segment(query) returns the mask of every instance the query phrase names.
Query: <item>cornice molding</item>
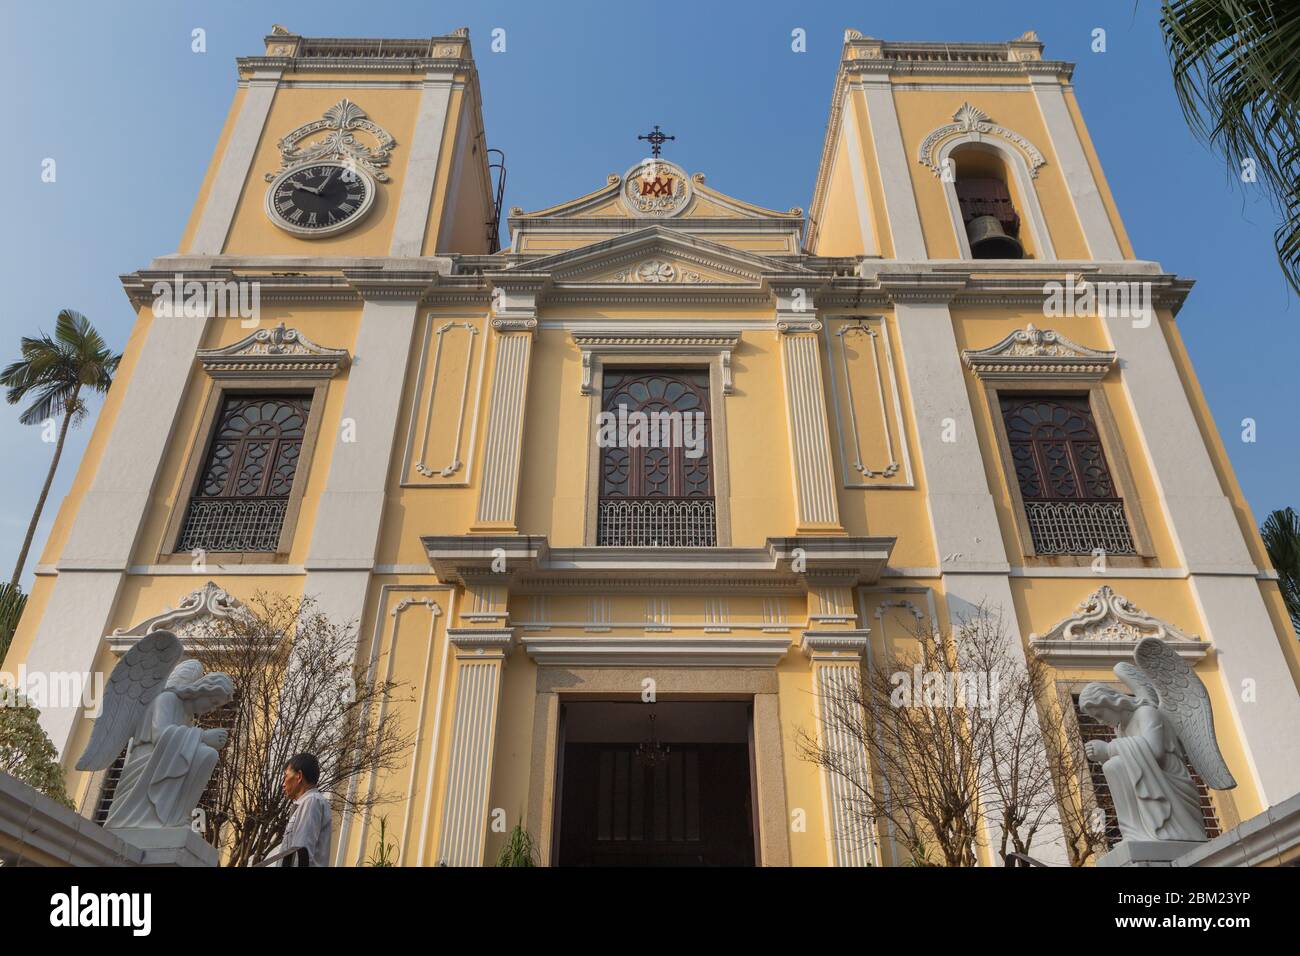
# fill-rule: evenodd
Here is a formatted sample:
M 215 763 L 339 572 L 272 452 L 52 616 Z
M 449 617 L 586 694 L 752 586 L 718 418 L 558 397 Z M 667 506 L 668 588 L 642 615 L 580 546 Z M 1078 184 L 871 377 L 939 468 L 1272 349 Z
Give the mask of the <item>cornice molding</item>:
M 668 549 L 604 547 L 551 548 L 545 535 L 459 535 L 455 536 L 426 536 L 421 539 L 439 582 L 491 581 L 507 585 L 516 593 L 574 588 L 632 590 L 713 590 L 720 586 L 772 592 L 805 593 L 810 586 L 835 584 L 849 586 L 877 581 L 886 564 L 896 539 L 891 537 L 829 536 L 769 538 L 764 548 Z
M 457 650 L 457 659 L 472 658 L 503 658 L 509 655 L 515 644 L 514 629 L 508 628 L 448 627 L 447 632 L 448 640 Z
M 802 653 L 811 660 L 821 662 L 835 662 L 854 665 L 864 659 L 868 651 L 870 630 L 866 628 L 835 630 L 808 630 L 803 633 L 800 645 Z

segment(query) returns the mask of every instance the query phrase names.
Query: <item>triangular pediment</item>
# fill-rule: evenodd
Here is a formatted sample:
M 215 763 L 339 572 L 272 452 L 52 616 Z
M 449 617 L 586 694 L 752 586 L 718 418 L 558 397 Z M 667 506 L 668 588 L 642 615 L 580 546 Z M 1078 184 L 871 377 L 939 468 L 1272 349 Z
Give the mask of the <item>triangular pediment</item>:
M 562 250 L 575 250 L 605 237 L 637 231 L 650 224 L 661 225 L 670 231 L 697 235 L 737 249 L 762 255 L 795 255 L 800 252 L 804 222 L 802 209 L 793 208 L 783 212 L 749 203 L 706 186 L 703 174 L 688 175 L 684 169 L 665 159 L 653 158 L 640 162 L 622 175 L 609 174 L 605 186 L 571 200 L 529 213 L 514 207 L 509 219 L 512 241 L 511 256 L 550 256 Z M 682 262 L 683 275 L 701 276 L 700 282 L 714 279 Z M 677 264 L 671 262 L 662 275 L 676 274 Z
M 728 245 L 670 229 L 662 224 L 655 224 L 605 240 L 530 261 L 519 267 L 531 273 L 547 273 L 555 284 L 649 285 L 653 286 L 713 284 L 759 286 L 768 275 L 786 275 L 808 272 L 805 268 L 788 262 L 740 250 Z
M 511 210 L 512 223 L 523 223 L 530 220 L 626 217 L 643 217 L 661 220 L 701 218 L 744 219 L 801 223 L 803 212 L 798 207 L 782 212 L 749 203 L 706 186 L 703 172 L 688 176 L 682 168 L 666 160 L 651 159 L 639 164 L 623 175 L 609 174 L 605 186 L 577 198 L 539 210 L 525 213 L 519 206 Z

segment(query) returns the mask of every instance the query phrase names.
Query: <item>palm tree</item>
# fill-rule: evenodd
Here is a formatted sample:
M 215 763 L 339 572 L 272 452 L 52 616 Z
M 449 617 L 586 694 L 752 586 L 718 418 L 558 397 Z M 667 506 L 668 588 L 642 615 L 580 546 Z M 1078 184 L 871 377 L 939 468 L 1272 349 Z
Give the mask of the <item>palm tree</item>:
M 1300 517 L 1291 507 L 1270 512 L 1260 531 L 1269 557 L 1279 576 L 1279 585 L 1294 628 L 1300 633 Z
M 1300 293 L 1300 6 L 1292 0 L 1163 0 L 1161 19 L 1163 38 L 1172 65 L 1175 90 L 1191 130 L 1222 153 L 1237 173 L 1251 168 L 1283 215 L 1274 236 L 1280 264 L 1289 284 Z
M 40 424 L 58 416 L 62 418 L 52 461 L 27 531 L 10 583 L 17 586 L 64 447 L 67 432 L 74 421 L 84 417 L 86 408 L 81 391 L 107 393 L 122 356 L 111 352 L 101 335 L 81 313 L 66 309 L 58 314 L 54 339 L 43 333 L 39 338 L 23 337 L 21 341 L 22 358 L 0 371 L 0 386 L 7 387 L 6 400 L 15 405 L 31 395 L 35 399 L 20 415 L 20 422 L 27 425 Z

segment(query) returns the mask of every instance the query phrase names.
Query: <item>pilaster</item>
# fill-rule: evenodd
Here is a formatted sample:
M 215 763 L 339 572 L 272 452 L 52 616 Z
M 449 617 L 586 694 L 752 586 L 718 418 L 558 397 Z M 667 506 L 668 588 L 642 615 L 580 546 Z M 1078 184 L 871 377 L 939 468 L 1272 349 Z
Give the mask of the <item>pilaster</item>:
M 495 314 L 492 323 L 495 335 L 495 354 L 487 436 L 484 452 L 483 479 L 473 531 L 513 533 L 517 526 L 517 502 L 533 333 L 537 326 L 537 299 L 542 283 L 536 279 L 519 281 L 514 277 L 493 277 L 499 279 L 493 297 Z
M 827 825 L 828 859 L 835 866 L 868 866 L 879 862 L 874 823 L 864 824 L 862 806 L 855 806 L 855 793 L 871 788 L 869 756 L 861 736 L 850 732 L 855 725 L 866 729 L 865 715 L 857 705 L 861 683 L 861 665 L 868 648 L 868 629 L 805 630 L 801 643 L 802 651 L 811 661 L 820 746 L 836 754 L 841 771 L 833 772 L 823 766 L 820 772 Z M 857 720 L 842 710 L 848 707 L 858 708 Z
M 822 373 L 819 332 L 823 326 L 812 305 L 813 288 L 777 288 L 777 327 L 780 332 L 796 502 L 796 533 L 843 533 L 839 518 L 837 495 L 828 426 L 828 410 Z
M 438 865 L 459 866 L 479 866 L 484 864 L 483 855 L 488 823 L 495 740 L 502 675 L 506 659 L 514 645 L 513 631 L 508 628 L 476 627 L 457 627 L 448 629 L 448 639 L 454 647 L 457 663 L 455 712 L 451 732 L 450 761 L 444 793 L 438 856 Z
M 202 214 L 187 252 L 196 255 L 221 255 L 239 200 L 248 181 L 255 152 L 260 141 L 282 73 L 282 69 L 256 69 L 250 78 L 243 102 L 208 193 Z

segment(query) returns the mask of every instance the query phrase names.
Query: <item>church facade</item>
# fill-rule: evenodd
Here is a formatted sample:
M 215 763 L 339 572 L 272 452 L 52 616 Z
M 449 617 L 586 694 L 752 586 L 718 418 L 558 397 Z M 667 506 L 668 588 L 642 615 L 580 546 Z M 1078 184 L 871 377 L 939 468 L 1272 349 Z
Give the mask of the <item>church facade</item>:
M 355 660 L 414 688 L 397 709 L 415 744 L 386 784 L 404 797 L 383 811 L 403 865 L 492 865 L 516 821 L 534 837 L 542 863 L 901 864 L 888 833 L 853 833 L 850 788 L 799 754 L 799 733 L 819 734 L 822 694 L 856 678 L 872 651 L 980 605 L 1000 610 L 1016 654 L 1049 662 L 1058 707 L 1155 634 L 1176 647 L 1209 688 L 1219 744 L 1239 787 L 1210 796 L 1207 811 L 1223 830 L 1300 791 L 1300 657 L 1277 583 L 1174 321 L 1192 285 L 1133 252 L 1071 87 L 1071 64 L 1048 59 L 1034 34 L 1003 43 L 891 43 L 847 31 L 810 206 L 780 211 L 755 206 L 674 163 L 658 137 L 585 195 L 505 216 L 508 246 L 497 249 L 499 210 L 468 32 L 413 41 L 311 38 L 276 29 L 262 54 L 238 60 L 238 88 L 178 251 L 121 278 L 138 317 L 119 373 L 44 552 L 5 670 L 103 675 L 151 627 L 184 628 L 265 592 L 314 596 L 331 619 L 357 623 Z M 100 799 L 104 776 L 73 770 L 93 723 L 81 708 L 48 706 L 41 714 L 83 813 Z M 376 818 L 335 819 L 335 863 L 360 865 L 376 845 Z M 197 314 L 182 305 L 190 282 L 231 293 Z

